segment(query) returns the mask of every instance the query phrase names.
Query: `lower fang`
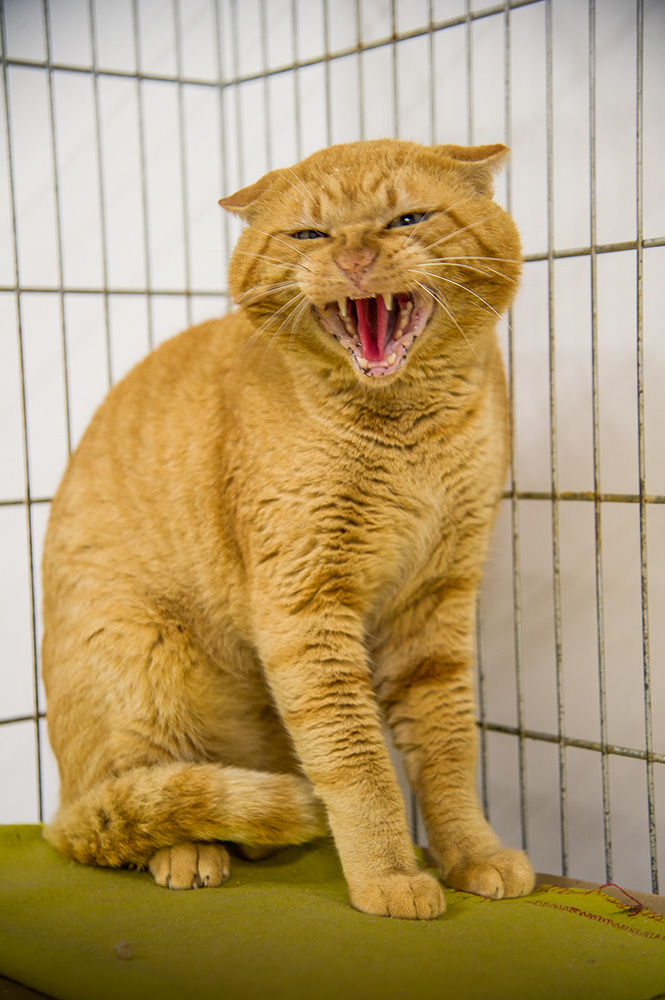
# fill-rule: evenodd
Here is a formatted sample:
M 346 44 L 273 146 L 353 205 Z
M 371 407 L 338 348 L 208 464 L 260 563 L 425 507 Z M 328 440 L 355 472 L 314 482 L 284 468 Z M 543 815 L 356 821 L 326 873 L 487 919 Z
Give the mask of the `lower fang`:
M 360 367 L 364 369 L 368 369 L 370 366 L 369 362 L 363 357 L 357 358 L 357 362 Z
M 391 354 L 387 356 L 386 360 L 389 365 L 393 365 L 396 361 L 397 360 L 397 356 L 395 353 L 391 353 Z
M 412 304 L 407 302 L 407 305 L 401 310 L 396 331 L 398 334 L 406 328 L 408 324 L 412 310 Z

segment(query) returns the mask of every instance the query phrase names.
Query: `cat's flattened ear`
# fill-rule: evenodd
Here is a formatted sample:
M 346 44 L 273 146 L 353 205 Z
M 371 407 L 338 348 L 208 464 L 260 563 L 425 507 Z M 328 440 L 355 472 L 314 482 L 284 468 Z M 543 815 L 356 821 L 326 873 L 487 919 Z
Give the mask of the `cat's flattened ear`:
M 271 171 L 254 183 L 244 188 L 225 198 L 220 199 L 218 203 L 224 209 L 239 215 L 243 218 L 247 218 L 251 213 L 252 206 L 256 201 L 270 186 L 276 176 L 277 171 Z
M 509 148 L 502 144 L 493 144 L 467 147 L 455 145 L 442 145 L 433 147 L 437 154 L 456 161 L 480 195 L 491 197 L 493 193 L 493 177 L 502 168 L 509 153 Z

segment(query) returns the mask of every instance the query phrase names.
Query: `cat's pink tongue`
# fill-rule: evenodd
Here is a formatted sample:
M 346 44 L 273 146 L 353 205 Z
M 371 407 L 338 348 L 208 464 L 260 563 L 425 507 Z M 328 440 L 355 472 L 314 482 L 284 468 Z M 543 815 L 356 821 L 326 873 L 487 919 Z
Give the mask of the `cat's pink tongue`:
M 357 313 L 357 326 L 364 358 L 368 361 L 384 361 L 384 352 L 389 314 L 382 297 L 378 296 L 375 298 L 359 299 L 355 301 Z

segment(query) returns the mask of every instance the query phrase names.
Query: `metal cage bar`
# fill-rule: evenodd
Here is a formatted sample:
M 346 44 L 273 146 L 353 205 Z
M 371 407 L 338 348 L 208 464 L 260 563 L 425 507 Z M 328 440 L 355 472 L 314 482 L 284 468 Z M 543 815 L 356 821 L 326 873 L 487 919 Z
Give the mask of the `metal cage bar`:
M 553 133 L 552 1 L 546 0 L 545 10 L 546 50 L 546 117 L 547 139 L 547 231 L 548 249 L 547 264 L 548 286 L 549 376 L 551 511 L 553 582 L 553 609 L 556 655 L 557 732 L 559 747 L 559 794 L 561 865 L 563 875 L 568 875 L 567 781 L 566 736 L 563 682 L 562 623 L 561 600 L 561 568 L 558 471 L 558 430 L 555 340 L 554 246 Z
M 589 78 L 590 212 L 590 270 L 593 440 L 593 476 L 594 484 L 595 567 L 596 596 L 600 742 L 604 747 L 607 742 L 607 708 L 603 573 L 601 481 L 600 472 L 600 426 L 598 316 L 597 302 L 598 288 L 596 247 L 597 239 L 597 161 L 596 138 L 596 9 L 595 0 L 589 0 Z M 601 753 L 601 763 L 605 868 L 606 879 L 611 882 L 613 873 L 609 761 L 607 753 L 604 749 Z
M 26 721 L 34 721 L 34 735 L 37 760 L 37 799 L 39 820 L 43 819 L 43 805 L 42 750 L 39 720 L 44 715 L 39 700 L 36 596 L 34 565 L 33 520 L 32 516 L 29 441 L 27 414 L 27 393 L 21 300 L 19 289 L 19 263 L 15 176 L 11 138 L 11 113 L 7 69 L 5 55 L 7 50 L 4 9 L 0 18 L 0 38 L 3 61 L 2 71 L 3 75 L 7 149 L 7 162 L 12 230 L 12 259 L 15 281 L 14 295 L 17 327 L 20 392 L 22 419 L 21 427 L 22 439 L 24 486 L 24 498 L 20 504 L 25 507 L 29 585 L 30 611 L 32 634 L 30 669 L 34 679 L 34 690 L 33 713 Z
M 510 476 L 511 490 L 510 505 L 512 577 L 513 633 L 516 708 L 518 736 L 519 790 L 521 840 L 523 849 L 528 851 L 529 839 L 528 827 L 527 748 L 525 735 L 523 675 L 522 626 L 522 608 L 519 529 L 519 504 L 516 487 L 517 473 L 515 427 L 515 347 L 513 333 L 513 309 L 508 313 L 508 377 L 510 408 Z M 511 41 L 510 4 L 506 2 L 504 16 L 504 107 L 506 143 L 510 148 L 512 141 Z M 509 162 L 507 169 L 507 189 L 506 210 L 512 213 L 512 174 Z
M 653 749 L 653 718 L 651 696 L 651 654 L 650 649 L 646 506 L 644 499 L 646 492 L 645 415 L 644 382 L 644 320 L 643 307 L 644 273 L 643 182 L 644 173 L 643 142 L 644 28 L 644 0 L 637 0 L 636 51 L 636 211 L 637 244 L 636 269 L 637 313 L 636 317 L 637 339 L 637 382 L 639 483 L 640 563 L 644 684 L 645 736 L 649 841 L 652 884 L 653 891 L 658 893 L 657 835 L 656 830 L 655 789 L 653 760 L 648 756 Z
M 99 86 L 97 43 L 96 14 L 94 0 L 88 0 L 88 13 L 90 25 L 90 40 L 92 59 L 91 73 L 92 77 L 94 110 L 100 223 L 101 260 L 102 268 L 102 287 L 101 292 L 103 296 L 106 351 L 107 379 L 109 388 L 112 380 L 112 365 L 109 297 L 107 224 L 105 198 L 105 184 L 101 129 L 101 114 Z M 150 272 L 146 268 L 146 275 Z

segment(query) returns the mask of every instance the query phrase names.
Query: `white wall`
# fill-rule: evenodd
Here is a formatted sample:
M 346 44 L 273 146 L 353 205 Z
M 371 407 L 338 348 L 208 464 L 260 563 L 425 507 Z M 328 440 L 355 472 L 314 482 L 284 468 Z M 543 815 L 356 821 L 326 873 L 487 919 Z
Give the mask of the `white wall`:
M 137 32 L 130 0 L 96 0 L 92 34 L 88 0 L 50 0 L 50 60 L 54 62 L 50 94 L 41 0 L 5 0 L 5 31 L 30 489 L 32 542 L 36 568 L 51 497 L 69 452 L 104 393 L 148 348 L 188 323 L 225 310 L 225 263 L 237 226 L 216 207 L 219 196 L 329 143 L 394 134 L 420 141 L 511 142 L 513 160 L 497 192 L 519 223 L 527 256 L 585 247 L 590 241 L 589 31 L 587 6 L 580 0 L 543 0 L 440 30 L 322 63 L 321 55 L 383 40 L 393 32 L 390 0 L 327 0 L 327 23 L 321 0 L 182 1 L 174 16 L 173 0 L 140 0 Z M 559 503 L 560 629 L 555 631 L 551 502 L 545 499 L 519 499 L 514 517 L 519 536 L 519 655 L 522 708 L 518 716 L 511 510 L 507 499 L 496 531 L 482 604 L 483 717 L 493 725 L 556 734 L 560 713 L 569 738 L 600 740 L 594 505 L 586 499 Z M 520 492 L 551 492 L 550 411 L 555 415 L 559 490 L 594 490 L 590 256 L 583 254 L 555 260 L 549 285 L 547 260 L 526 263 L 523 288 L 512 315 L 511 353 L 515 423 L 515 485 Z M 0 717 L 29 718 L 45 702 L 34 681 L 31 592 L 25 507 L 26 485 L 12 214 L 4 103 L 0 103 L 0 583 Z M 596 244 L 636 240 L 636 6 L 629 0 L 596 0 Z M 638 494 L 637 252 L 630 249 L 597 255 L 597 403 L 600 487 L 605 493 Z M 639 504 L 610 502 L 601 504 L 607 740 L 624 748 L 645 748 Z M 643 305 L 646 492 L 664 495 L 665 246 L 644 249 Z M 665 5 L 645 0 L 643 235 L 662 242 L 665 226 Z M 642 760 L 612 756 L 608 765 L 615 881 L 650 889 L 646 769 Z M 601 759 L 596 751 L 570 748 L 565 753 L 569 872 L 605 881 Z M 536 868 L 557 873 L 561 865 L 558 746 L 529 739 L 525 744 L 526 834 Z M 7 823 L 38 820 L 35 726 L 28 720 L 0 726 L 0 818 Z M 665 506 L 653 503 L 646 509 L 654 749 L 663 754 L 665 725 L 664 670 Z M 514 735 L 493 731 L 487 733 L 487 786 L 491 819 L 508 842 L 521 842 L 518 743 Z M 465 0 L 396 0 L 394 29 L 405 34 L 436 22 L 465 15 Z M 57 796 L 56 771 L 42 731 L 45 816 L 52 814 Z M 548 13 L 551 8 L 552 118 L 548 148 Z M 221 64 L 223 78 L 258 75 L 238 87 L 213 88 Z M 656 800 L 662 825 L 663 767 L 655 765 Z M 260 73 L 296 60 L 313 64 L 261 78 Z M 34 574 L 38 620 L 40 578 Z M 557 698 L 557 642 L 561 664 Z M 507 324 L 501 334 L 509 356 Z M 137 82 L 135 69 L 152 78 Z

